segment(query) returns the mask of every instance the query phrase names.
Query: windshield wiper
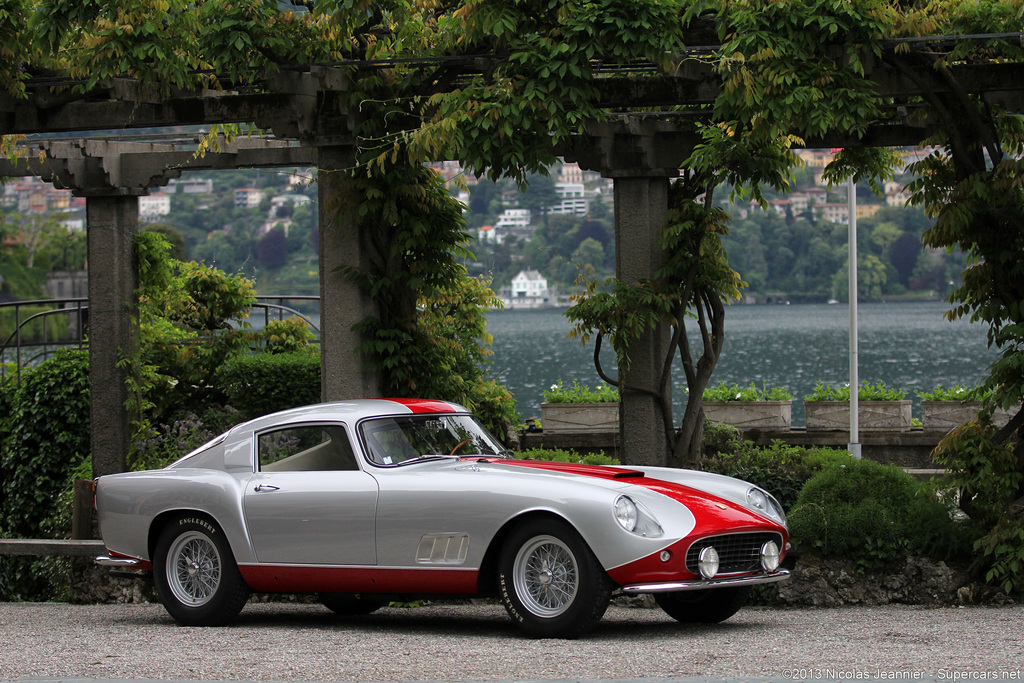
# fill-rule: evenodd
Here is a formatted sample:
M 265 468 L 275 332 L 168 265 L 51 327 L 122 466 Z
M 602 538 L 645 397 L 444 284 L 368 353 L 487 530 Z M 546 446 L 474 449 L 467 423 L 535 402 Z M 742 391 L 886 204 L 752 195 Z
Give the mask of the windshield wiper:
M 403 465 L 435 459 L 459 459 L 464 456 L 446 454 L 423 454 L 418 456 L 412 457 L 397 463 L 396 466 L 403 466 Z

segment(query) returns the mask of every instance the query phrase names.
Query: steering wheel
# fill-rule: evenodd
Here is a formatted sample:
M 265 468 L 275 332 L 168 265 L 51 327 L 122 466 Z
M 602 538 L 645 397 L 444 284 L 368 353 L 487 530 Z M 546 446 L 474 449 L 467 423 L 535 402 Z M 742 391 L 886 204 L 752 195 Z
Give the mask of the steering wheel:
M 471 442 L 473 439 L 465 439 L 454 446 L 452 450 L 450 451 L 449 455 L 453 455 L 463 446 Z

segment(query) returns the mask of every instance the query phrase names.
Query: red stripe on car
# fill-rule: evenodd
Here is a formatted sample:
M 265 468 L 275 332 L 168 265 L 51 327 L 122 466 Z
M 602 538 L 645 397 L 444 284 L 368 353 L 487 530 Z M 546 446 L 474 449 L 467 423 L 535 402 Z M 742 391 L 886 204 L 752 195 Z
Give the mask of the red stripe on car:
M 414 413 L 451 413 L 456 411 L 455 407 L 451 404 L 442 401 L 426 399 L 394 398 L 390 398 L 386 400 L 400 404 L 408 408 Z

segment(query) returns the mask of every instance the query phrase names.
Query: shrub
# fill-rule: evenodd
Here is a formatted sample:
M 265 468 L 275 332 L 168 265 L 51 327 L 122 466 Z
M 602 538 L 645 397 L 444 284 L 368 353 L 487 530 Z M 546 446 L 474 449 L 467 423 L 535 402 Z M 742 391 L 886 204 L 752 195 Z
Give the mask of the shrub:
M 288 353 L 248 355 L 231 358 L 216 374 L 215 381 L 228 397 L 229 404 L 237 410 L 245 420 L 289 408 L 317 403 L 321 401 L 321 373 L 319 350 L 310 349 Z
M 517 413 L 515 400 L 507 388 L 495 381 L 479 379 L 473 384 L 469 384 L 463 399 L 466 408 L 472 411 L 489 432 L 508 446 L 510 433 L 518 428 L 522 417 Z
M 796 505 L 789 516 L 790 529 L 795 542 L 811 546 L 823 555 L 851 559 L 861 570 L 882 570 L 918 541 L 911 542 L 917 525 L 915 516 L 930 505 L 932 511 L 927 515 L 931 520 L 942 519 L 946 527 L 952 525 L 948 515 L 940 513 L 934 506 L 938 504 L 925 488 L 899 467 L 881 464 L 868 460 L 850 460 L 846 463 L 829 465 L 809 479 L 798 496 Z
M 545 403 L 582 403 L 615 402 L 619 400 L 618 390 L 610 386 L 599 387 L 592 390 L 587 385 L 582 385 L 575 379 L 569 387 L 564 386 L 561 379 L 549 389 L 543 392 Z
M 1024 519 L 1019 510 L 1024 494 L 1024 457 L 1021 444 L 1013 442 L 997 443 L 992 440 L 996 431 L 993 425 L 975 420 L 967 422 L 953 429 L 939 444 L 933 453 L 936 463 L 947 469 L 941 483 L 955 495 L 960 508 L 978 525 L 979 536 L 974 549 L 982 552 L 976 567 L 984 573 L 985 580 L 999 587 L 1006 593 L 1024 593 Z
M 68 510 L 60 507 L 61 496 L 71 487 L 75 470 L 86 463 L 89 450 L 89 406 L 88 357 L 85 351 L 61 350 L 50 359 L 22 375 L 21 385 L 16 388 L 8 382 L 0 393 L 0 402 L 4 409 L 0 416 L 0 483 L 3 493 L 0 503 L 0 528 L 5 536 L 30 537 L 62 536 L 69 530 Z M 48 558 L 42 560 L 7 557 L 0 559 L 0 598 L 51 599 L 58 595 L 54 574 L 63 564 Z
M 792 400 L 795 396 L 787 387 L 763 387 L 758 390 L 752 381 L 746 388 L 736 384 L 727 384 L 723 381 L 719 385 L 706 388 L 701 396 L 704 401 L 717 401 L 721 402 L 738 401 L 781 401 Z
M 515 455 L 519 458 L 556 462 L 588 464 L 592 465 L 619 465 L 620 461 L 600 453 L 580 454 L 573 450 L 533 448 L 525 450 Z
M 845 449 L 815 448 L 788 445 L 780 441 L 773 441 L 769 446 L 759 447 L 750 442 L 739 443 L 737 438 L 736 447 L 713 452 L 708 449 L 706 440 L 703 470 L 734 477 L 750 482 L 772 493 L 787 511 L 792 509 L 803 486 L 810 478 L 825 467 L 835 464 L 844 464 L 853 460 Z
M 145 431 L 135 437 L 127 463 L 129 470 L 140 470 L 161 468 L 179 459 L 242 420 L 241 415 L 234 409 L 210 409 L 200 417 L 191 412 L 183 414 L 169 424 L 163 423 L 147 427 Z
M 940 384 L 932 391 L 918 391 L 917 394 L 922 400 L 929 401 L 970 401 L 981 400 L 983 397 L 983 391 L 978 387 L 970 388 L 957 385 L 951 388 L 943 388 Z
M 15 392 L 5 422 L 3 446 L 0 455 L 0 474 L 4 493 L 2 517 L 6 532 L 13 535 L 30 537 L 40 532 L 43 520 L 52 515 L 55 499 L 68 482 L 71 472 L 90 453 L 89 411 L 88 356 L 86 351 L 61 350 L 50 359 L 22 375 L 22 382 Z
M 886 387 L 880 380 L 877 384 L 864 383 L 858 389 L 858 399 L 864 401 L 874 400 L 881 401 L 893 401 L 905 399 L 907 394 L 906 390 Z M 838 387 L 833 387 L 826 385 L 819 380 L 816 385 L 815 390 L 810 394 L 804 396 L 804 400 L 809 402 L 824 401 L 849 401 L 851 394 L 849 384 Z

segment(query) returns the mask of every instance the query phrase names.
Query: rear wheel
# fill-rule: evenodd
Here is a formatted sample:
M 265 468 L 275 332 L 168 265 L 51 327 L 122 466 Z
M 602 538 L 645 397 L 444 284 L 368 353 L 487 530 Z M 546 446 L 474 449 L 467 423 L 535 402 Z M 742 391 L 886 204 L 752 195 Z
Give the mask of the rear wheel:
M 358 616 L 370 614 L 383 606 L 386 602 L 379 600 L 368 599 L 355 594 L 341 593 L 319 593 L 318 600 L 326 607 L 337 614 L 343 616 Z
M 154 576 L 158 595 L 169 614 L 180 624 L 191 626 L 208 626 L 221 625 L 230 621 L 242 610 L 249 596 L 249 590 L 238 569 L 229 546 L 220 529 L 207 519 L 196 515 L 183 515 L 169 522 L 158 537 L 154 554 Z
M 600 620 L 608 606 L 613 584 L 587 545 L 571 526 L 559 520 L 534 520 L 521 525 L 511 533 L 503 549 L 499 564 L 499 587 L 506 610 L 522 631 L 530 637 L 575 638 L 590 630 Z
M 749 597 L 751 587 L 727 587 L 711 589 L 662 593 L 654 593 L 655 601 L 669 616 L 683 623 L 717 623 L 727 620 L 745 605 Z

